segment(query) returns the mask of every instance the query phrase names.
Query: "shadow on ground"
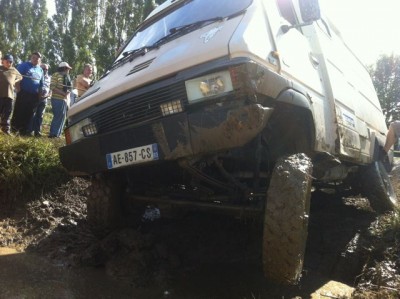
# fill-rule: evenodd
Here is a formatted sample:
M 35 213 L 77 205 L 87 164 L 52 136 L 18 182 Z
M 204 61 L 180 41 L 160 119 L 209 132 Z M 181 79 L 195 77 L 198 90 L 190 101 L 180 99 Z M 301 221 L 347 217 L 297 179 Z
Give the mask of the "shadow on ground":
M 364 198 L 344 197 L 326 190 L 313 192 L 307 249 L 303 277 L 299 285 L 292 287 L 281 287 L 263 279 L 261 264 L 261 224 L 254 221 L 245 221 L 219 215 L 190 213 L 172 220 L 162 219 L 152 222 L 134 221 L 131 226 L 113 232 L 102 238 L 94 236 L 87 225 L 83 213 L 77 213 L 77 219 L 70 219 L 75 214 L 68 211 L 68 221 L 63 220 L 50 222 L 58 224 L 51 230 L 44 230 L 43 237 L 30 245 L 27 254 L 6 255 L 0 256 L 0 297 L 22 297 L 27 293 L 36 295 L 28 298 L 45 298 L 50 294 L 57 294 L 57 298 L 158 298 L 190 299 L 213 298 L 224 299 L 292 298 L 298 296 L 311 299 L 331 279 L 351 285 L 354 284 L 364 262 L 363 244 L 368 241 L 368 228 L 375 217 Z M 52 204 L 46 203 L 47 214 Z

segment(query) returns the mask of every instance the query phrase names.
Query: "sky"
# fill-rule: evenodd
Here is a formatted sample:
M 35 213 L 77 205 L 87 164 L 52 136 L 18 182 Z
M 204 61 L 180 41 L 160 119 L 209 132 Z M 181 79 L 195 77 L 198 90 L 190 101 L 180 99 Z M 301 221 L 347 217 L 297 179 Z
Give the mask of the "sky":
M 392 55 L 390 54 L 400 55 L 400 22 L 398 22 L 400 11 L 400 0 L 320 0 L 321 7 L 324 11 L 336 25 L 341 32 L 343 37 L 348 45 L 364 64 L 374 64 L 382 54 Z M 55 5 L 54 0 L 47 0 L 47 4 L 50 16 L 55 13 Z
M 400 25 L 399 21 L 400 7 L 400 0 L 320 0 L 321 7 L 324 11 L 336 25 L 341 32 L 343 37 L 348 45 L 364 64 L 374 64 L 382 54 L 392 55 L 390 54 L 400 55 Z

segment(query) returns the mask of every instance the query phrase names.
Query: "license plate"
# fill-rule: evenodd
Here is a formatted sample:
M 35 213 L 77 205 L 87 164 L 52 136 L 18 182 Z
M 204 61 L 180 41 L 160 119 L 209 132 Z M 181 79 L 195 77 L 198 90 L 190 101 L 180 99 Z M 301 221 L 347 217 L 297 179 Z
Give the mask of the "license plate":
M 158 148 L 157 144 L 152 144 L 116 152 L 107 154 L 106 155 L 107 165 L 108 169 L 112 169 L 133 164 L 136 164 L 155 160 L 159 160 L 158 152 Z

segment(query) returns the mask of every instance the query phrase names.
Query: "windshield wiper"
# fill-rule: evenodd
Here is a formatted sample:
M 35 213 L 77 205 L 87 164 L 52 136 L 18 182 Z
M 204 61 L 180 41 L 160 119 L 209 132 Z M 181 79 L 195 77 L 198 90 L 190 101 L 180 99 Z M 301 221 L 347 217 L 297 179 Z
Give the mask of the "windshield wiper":
M 202 25 L 209 24 L 214 22 L 221 21 L 225 19 L 225 17 L 216 17 L 208 19 L 202 20 L 192 23 L 176 27 L 174 27 L 169 30 L 169 34 L 168 34 L 157 41 L 151 46 L 153 47 L 157 47 L 161 45 L 163 43 L 173 38 L 189 32 L 194 30 L 202 26 Z
M 185 25 L 174 27 L 169 30 L 170 33 L 173 34 L 180 31 L 185 31 L 186 29 L 190 29 L 199 27 L 207 23 L 211 23 L 224 20 L 224 18 L 222 17 L 216 17 L 208 19 L 198 21 L 193 23 L 190 23 Z
M 122 56 L 124 56 L 117 60 L 111 65 L 110 70 L 115 69 L 116 67 L 121 65 L 129 61 L 129 62 L 133 61 L 137 57 L 145 55 L 148 52 L 157 47 L 151 46 L 145 46 L 140 48 L 123 52 L 122 55 Z
M 143 56 L 144 55 L 155 47 L 151 46 L 145 46 L 140 48 L 128 51 L 123 52 L 122 55 L 123 55 L 125 59 L 125 57 L 130 57 L 132 60 L 132 56 L 134 56 L 133 59 L 139 56 Z
M 144 55 L 151 50 L 158 47 L 150 46 L 145 46 L 140 48 L 123 52 L 121 58 L 113 62 L 113 64 L 107 68 L 107 70 L 103 75 L 101 78 L 106 77 L 110 72 L 111 71 L 129 61 L 131 62 L 132 61 L 136 58 Z

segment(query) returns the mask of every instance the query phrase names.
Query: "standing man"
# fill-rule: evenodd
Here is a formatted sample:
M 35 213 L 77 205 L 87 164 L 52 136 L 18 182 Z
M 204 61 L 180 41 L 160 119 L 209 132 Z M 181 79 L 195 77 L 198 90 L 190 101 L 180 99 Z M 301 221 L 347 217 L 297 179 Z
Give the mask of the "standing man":
M 1 120 L 0 123 L 1 127 L 1 131 L 6 134 L 10 135 L 10 117 L 12 110 L 12 102 L 15 98 L 15 83 L 22 80 L 22 76 L 13 66 L 13 57 L 10 53 L 1 58 L 2 62 L 2 66 L 0 66 L 0 116 Z
M 50 85 L 51 81 L 51 76 L 48 74 L 49 66 L 48 64 L 41 64 L 41 67 L 43 71 L 44 75 L 43 81 L 43 85 L 38 105 L 34 111 L 34 115 L 30 123 L 29 130 L 30 134 L 35 135 L 33 136 L 38 137 L 42 136 L 41 131 L 43 119 L 44 114 L 48 99 L 51 95 Z
M 77 89 L 78 93 L 78 97 L 81 97 L 84 93 L 87 89 L 88 90 L 91 85 L 92 81 L 91 76 L 92 76 L 93 68 L 91 64 L 85 64 L 83 69 L 83 73 L 77 76 L 76 81 L 75 80 L 76 85 L 75 88 Z
M 17 69 L 23 77 L 22 81 L 20 83 L 20 89 L 17 95 L 13 115 L 11 121 L 11 129 L 21 135 L 30 135 L 29 126 L 32 118 L 41 98 L 41 92 L 43 85 L 43 71 L 40 65 L 41 55 L 38 51 L 31 54 L 31 60 L 23 63 L 18 66 Z
M 71 92 L 72 88 L 71 80 L 69 74 L 71 67 L 67 62 L 61 62 L 58 66 L 57 72 L 53 73 L 51 79 L 51 83 L 50 88 L 52 92 L 51 101 L 53 117 L 50 127 L 49 138 L 58 138 L 62 133 L 65 121 Z

